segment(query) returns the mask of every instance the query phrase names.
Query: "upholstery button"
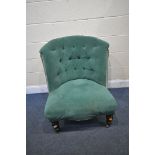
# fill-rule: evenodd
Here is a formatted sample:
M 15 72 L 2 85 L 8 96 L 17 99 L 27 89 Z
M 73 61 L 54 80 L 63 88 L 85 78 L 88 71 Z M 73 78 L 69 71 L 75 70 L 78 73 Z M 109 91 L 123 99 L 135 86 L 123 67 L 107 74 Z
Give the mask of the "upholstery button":
M 59 62 L 62 62 L 62 59 L 60 59 Z
M 78 68 L 74 67 L 74 71 L 75 70 Z
M 78 59 L 80 59 L 80 56 L 78 56 Z
M 95 70 L 91 68 L 90 70 L 93 71 Z
M 83 67 L 83 70 L 85 70 L 85 67 Z
M 71 58 L 73 57 L 69 57 L 69 60 L 73 59 Z
M 87 46 L 83 45 L 83 49 L 87 48 L 85 47 Z
M 67 68 L 66 67 L 65 72 L 67 72 Z

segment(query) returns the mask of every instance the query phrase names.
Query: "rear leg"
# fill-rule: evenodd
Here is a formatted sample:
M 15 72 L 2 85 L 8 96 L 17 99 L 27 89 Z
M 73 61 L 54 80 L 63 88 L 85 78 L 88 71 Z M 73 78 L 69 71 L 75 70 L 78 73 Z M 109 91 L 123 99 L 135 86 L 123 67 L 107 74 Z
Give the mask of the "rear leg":
M 106 127 L 110 127 L 112 123 L 113 119 L 113 114 L 109 115 L 106 115 Z

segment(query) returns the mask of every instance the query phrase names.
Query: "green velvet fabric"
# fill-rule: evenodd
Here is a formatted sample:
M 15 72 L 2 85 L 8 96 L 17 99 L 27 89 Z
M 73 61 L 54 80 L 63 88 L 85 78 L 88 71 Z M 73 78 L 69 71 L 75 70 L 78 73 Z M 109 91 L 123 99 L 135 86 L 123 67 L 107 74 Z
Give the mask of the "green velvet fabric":
M 100 84 L 105 85 L 106 85 L 106 74 L 107 66 L 108 50 L 109 44 L 103 41 L 93 37 L 75 36 L 71 36 L 67 37 L 59 38 L 48 42 L 40 51 L 46 74 L 49 91 L 49 92 L 57 88 L 62 84 L 70 80 L 77 79 L 81 78 L 88 79 L 95 81 Z
M 58 120 L 68 118 L 68 119 L 79 120 L 88 119 L 96 115 L 105 113 L 114 112 L 116 106 L 116 102 L 108 90 L 105 88 L 107 79 L 107 66 L 109 51 L 108 52 L 109 44 L 102 40 L 98 39 L 94 37 L 86 36 L 69 36 L 56 39 L 50 41 L 41 48 L 40 53 L 43 64 L 47 82 L 48 86 L 49 94 L 45 108 L 45 115 L 48 119 L 53 120 Z
M 85 79 L 78 79 L 76 80 L 72 80 L 63 84 L 58 88 L 54 91 L 49 94 L 45 108 L 45 114 L 48 119 L 56 120 L 65 119 L 63 118 L 74 120 L 86 120 L 100 114 L 113 113 L 116 107 L 116 102 L 115 100 L 109 91 L 103 86 L 93 81 Z

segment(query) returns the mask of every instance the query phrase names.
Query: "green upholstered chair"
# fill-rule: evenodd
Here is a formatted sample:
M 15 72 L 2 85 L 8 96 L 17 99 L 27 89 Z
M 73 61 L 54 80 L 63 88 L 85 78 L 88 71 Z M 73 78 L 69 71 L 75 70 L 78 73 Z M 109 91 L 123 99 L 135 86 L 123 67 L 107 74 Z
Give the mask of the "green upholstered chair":
M 108 49 L 109 45 L 108 43 L 102 40 L 89 36 L 68 36 L 66 37 L 58 38 L 50 41 L 41 48 L 40 53 L 43 64 L 47 82 L 48 86 L 49 93 L 45 107 L 44 113 L 46 117 L 51 121 L 54 128 L 57 132 L 59 129 L 59 120 L 65 119 L 74 120 L 87 120 L 102 114 L 106 115 L 106 119 L 107 125 L 110 125 L 112 122 L 114 112 L 116 108 L 117 104 L 114 98 L 107 88 L 106 89 L 107 77 L 108 57 L 109 53 Z

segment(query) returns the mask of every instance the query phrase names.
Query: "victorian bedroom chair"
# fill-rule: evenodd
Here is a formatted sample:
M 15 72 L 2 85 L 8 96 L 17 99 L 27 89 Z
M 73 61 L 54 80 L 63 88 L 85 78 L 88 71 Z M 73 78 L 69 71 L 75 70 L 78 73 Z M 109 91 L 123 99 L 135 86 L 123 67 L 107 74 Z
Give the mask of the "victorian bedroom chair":
M 64 119 L 75 120 L 79 121 L 82 120 L 87 120 L 102 114 L 106 116 L 106 123 L 109 127 L 112 123 L 113 115 L 117 105 L 116 101 L 112 95 L 106 87 L 107 77 L 108 57 L 109 53 L 108 49 L 110 44 L 102 40 L 89 36 L 68 36 L 66 37 L 58 38 L 50 41 L 41 48 L 40 53 L 46 77 L 49 93 L 45 107 L 44 113 L 46 118 L 48 118 L 56 132 L 60 130 L 59 121 Z

